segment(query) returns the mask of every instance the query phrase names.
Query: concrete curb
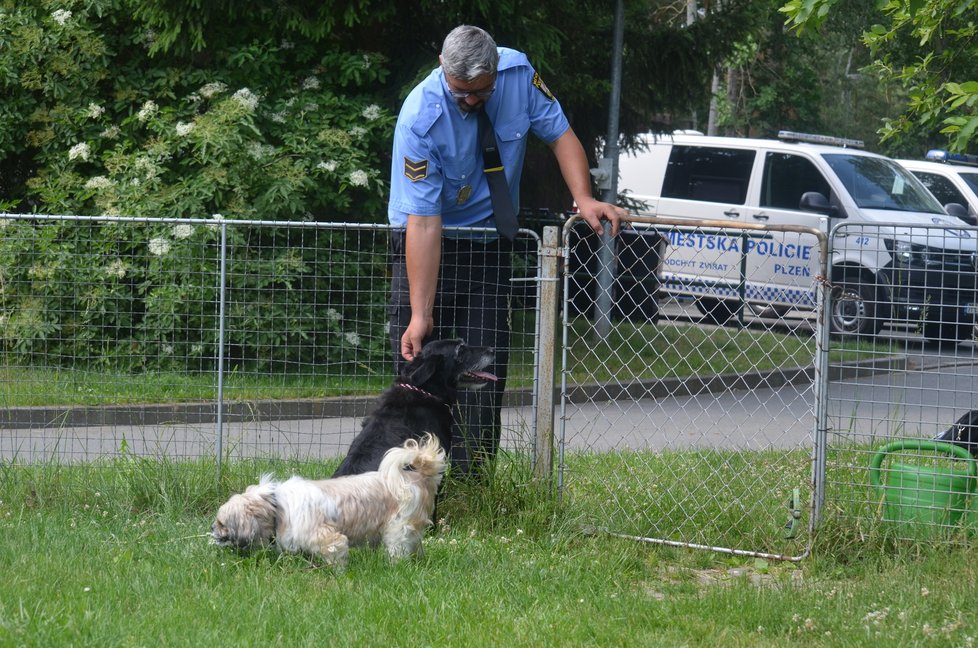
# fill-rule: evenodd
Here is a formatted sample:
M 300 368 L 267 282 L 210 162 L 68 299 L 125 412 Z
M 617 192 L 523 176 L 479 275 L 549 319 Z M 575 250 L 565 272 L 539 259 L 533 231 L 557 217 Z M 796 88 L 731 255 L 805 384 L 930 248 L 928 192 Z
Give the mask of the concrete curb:
M 0 413 L 0 429 L 40 429 L 82 427 L 151 426 L 169 425 L 214 424 L 217 419 L 216 402 L 143 405 L 5 408 Z M 814 378 L 814 367 L 774 369 L 760 372 L 639 381 L 627 384 L 583 384 L 568 388 L 567 401 L 576 404 L 624 399 L 629 400 L 685 397 L 700 394 L 782 387 L 787 385 L 811 383 Z M 362 417 L 369 413 L 375 400 L 375 396 L 366 396 L 311 399 L 239 401 L 226 403 L 223 416 L 226 423 L 239 423 L 348 417 Z M 829 380 L 836 381 L 871 375 L 883 372 L 917 367 L 905 355 L 884 358 L 830 367 Z M 506 391 L 503 407 L 525 407 L 532 405 L 532 393 L 526 389 Z

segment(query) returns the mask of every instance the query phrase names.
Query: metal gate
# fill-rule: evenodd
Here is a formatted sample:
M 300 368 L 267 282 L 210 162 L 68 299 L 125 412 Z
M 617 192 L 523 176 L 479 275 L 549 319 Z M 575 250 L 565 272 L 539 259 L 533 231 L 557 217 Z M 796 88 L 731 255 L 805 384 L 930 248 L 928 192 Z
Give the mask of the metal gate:
M 733 226 L 720 222 L 651 218 L 634 220 L 609 248 L 574 219 L 564 228 L 564 277 L 558 463 L 558 488 L 569 510 L 597 530 L 650 542 L 789 559 L 799 559 L 809 552 L 820 481 L 816 469 L 816 387 L 824 377 L 819 350 L 824 344 L 823 308 L 827 244 L 819 230 L 789 226 Z M 804 251 L 805 263 L 773 272 L 778 250 Z M 768 251 L 758 264 L 748 252 Z
M 857 272 L 840 269 L 832 276 L 833 294 L 844 300 L 862 294 L 882 331 L 872 342 L 845 350 L 837 339 L 830 342 L 831 368 L 845 364 L 863 369 L 845 376 L 832 370 L 826 392 L 826 493 L 824 525 L 840 538 L 889 537 L 938 540 L 967 540 L 978 527 L 978 513 L 974 501 L 976 464 L 967 442 L 978 440 L 978 353 L 975 346 L 975 314 L 978 310 L 976 228 L 919 227 L 896 223 L 872 227 L 843 224 L 835 229 L 831 238 L 833 257 L 858 258 L 870 240 L 882 240 L 894 250 L 894 260 L 880 282 Z M 934 440 L 939 436 L 952 437 L 953 444 Z

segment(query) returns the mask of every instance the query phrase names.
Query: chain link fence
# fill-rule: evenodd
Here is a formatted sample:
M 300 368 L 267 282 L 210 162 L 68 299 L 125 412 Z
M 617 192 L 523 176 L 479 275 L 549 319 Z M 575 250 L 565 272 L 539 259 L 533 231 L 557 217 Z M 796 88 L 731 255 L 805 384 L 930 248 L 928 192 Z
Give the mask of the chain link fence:
M 601 246 L 589 230 L 570 224 L 567 229 L 559 484 L 567 504 L 599 530 L 647 541 L 783 557 L 805 555 L 811 539 L 816 412 L 817 303 L 824 274 L 824 238 L 804 228 L 751 226 L 721 228 L 717 223 L 642 219 L 616 239 L 610 266 L 594 259 Z M 765 290 L 769 301 L 762 306 L 757 301 Z M 754 266 L 759 249 L 767 256 Z
M 920 539 L 967 539 L 978 527 L 974 457 L 978 404 L 978 356 L 975 345 L 975 316 L 978 311 L 978 255 L 974 252 L 978 229 L 963 226 L 959 229 L 900 225 L 880 229 L 846 224 L 837 227 L 831 239 L 833 257 L 854 260 L 865 254 L 868 240 L 885 239 L 894 252 L 883 283 L 852 268 L 838 268 L 833 275 L 833 318 L 870 317 L 867 333 L 880 329 L 872 344 L 845 347 L 835 338 L 828 345 L 832 365 L 863 368 L 844 377 L 835 371 L 826 387 L 826 521 L 839 535 L 863 538 L 875 535 Z
M 123 456 L 231 460 L 251 457 L 330 460 L 343 455 L 378 393 L 393 381 L 393 364 L 388 322 L 390 293 L 389 229 L 385 226 L 319 223 L 96 217 L 2 215 L 0 219 L 0 331 L 3 363 L 0 372 L 0 459 L 10 463 L 83 462 Z M 524 230 L 516 241 L 509 394 L 503 420 L 505 447 L 523 452 L 532 448 L 539 238 Z
M 829 237 L 805 228 L 639 218 L 608 247 L 573 218 L 562 231 L 520 232 L 514 263 L 510 367 L 503 412 L 503 450 L 555 483 L 567 510 L 595 529 L 650 542 L 792 559 L 808 554 L 816 523 L 868 534 L 880 528 L 917 536 L 917 527 L 952 534 L 973 522 L 974 461 L 927 443 L 975 411 L 975 229 L 929 228 L 890 239 L 890 230 L 839 226 Z M 391 383 L 389 229 L 378 225 L 138 218 L 1 215 L 0 222 L 0 330 L 3 362 L 0 377 L 0 460 L 10 465 L 50 462 L 79 464 L 123 457 L 234 460 L 256 457 L 332 461 L 344 453 L 377 394 Z M 865 242 L 891 240 L 887 256 Z M 922 500 L 890 500 L 893 493 Z

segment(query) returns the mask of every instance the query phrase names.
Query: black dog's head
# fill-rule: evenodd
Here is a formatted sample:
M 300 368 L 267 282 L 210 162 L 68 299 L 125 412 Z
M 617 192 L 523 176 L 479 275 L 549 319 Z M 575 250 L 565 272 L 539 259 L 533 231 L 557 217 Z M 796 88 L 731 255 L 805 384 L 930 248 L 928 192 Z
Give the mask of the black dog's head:
M 490 382 L 496 381 L 498 377 L 484 370 L 495 361 L 494 348 L 469 347 L 461 339 L 432 341 L 425 345 L 419 355 L 402 368 L 398 382 L 411 385 L 443 398 L 447 401 L 451 400 L 454 392 L 460 389 L 478 389 Z

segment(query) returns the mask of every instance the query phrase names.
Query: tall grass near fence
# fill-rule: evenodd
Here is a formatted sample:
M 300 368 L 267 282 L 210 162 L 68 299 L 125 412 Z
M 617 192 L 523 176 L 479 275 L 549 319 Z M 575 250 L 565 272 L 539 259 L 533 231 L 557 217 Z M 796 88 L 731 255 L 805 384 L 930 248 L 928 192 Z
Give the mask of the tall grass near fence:
M 699 450 L 652 452 L 573 453 L 567 459 L 568 486 L 565 491 L 568 509 L 596 528 L 622 534 L 712 546 L 737 547 L 765 547 L 765 552 L 789 555 L 803 554 L 809 538 L 811 487 L 811 451 L 795 450 L 787 454 L 779 451 L 728 451 L 705 448 Z M 792 538 L 785 538 L 785 525 L 791 518 L 791 504 L 794 488 L 800 488 L 803 515 Z

